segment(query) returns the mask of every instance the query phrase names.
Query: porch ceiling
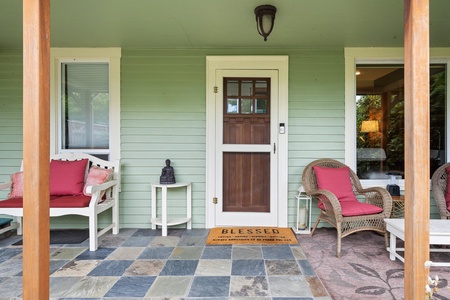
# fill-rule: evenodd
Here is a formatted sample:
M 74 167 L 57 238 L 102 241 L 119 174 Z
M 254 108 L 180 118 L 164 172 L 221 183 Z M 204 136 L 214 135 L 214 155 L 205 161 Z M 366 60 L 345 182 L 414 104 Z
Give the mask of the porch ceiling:
M 114 47 L 191 48 L 259 48 L 332 47 L 396 47 L 403 46 L 403 1 L 399 0 L 323 0 L 319 1 L 305 0 L 262 1 L 250 0 L 75 0 L 51 0 L 51 47 Z M 0 48 L 22 48 L 22 0 L 2 0 L 0 14 Z M 431 0 L 430 5 L 430 46 L 435 47 L 450 47 L 450 36 L 448 32 L 450 25 L 450 2 L 446 0 Z M 276 6 L 278 10 L 273 32 L 266 43 L 257 33 L 253 9 L 260 4 L 271 4 Z

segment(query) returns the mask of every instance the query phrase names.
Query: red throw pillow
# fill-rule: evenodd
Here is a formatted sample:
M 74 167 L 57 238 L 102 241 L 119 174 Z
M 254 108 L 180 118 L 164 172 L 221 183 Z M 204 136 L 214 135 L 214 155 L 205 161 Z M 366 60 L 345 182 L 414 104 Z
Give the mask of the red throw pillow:
M 86 172 L 86 167 L 89 159 L 81 159 L 83 160 L 71 161 L 55 160 L 51 160 L 50 165 L 50 195 L 79 195 L 83 194 L 84 181 Z
M 23 197 L 23 172 L 17 172 L 11 175 L 11 183 L 12 181 L 10 192 L 8 196 L 8 198 L 18 198 Z
M 338 198 L 339 202 L 359 202 L 353 192 L 352 184 L 350 178 L 350 172 L 348 167 L 336 168 L 332 168 L 317 166 L 313 166 L 317 180 L 318 188 L 330 191 Z M 324 209 L 323 203 L 319 201 L 318 208 Z
M 450 206 L 450 167 L 447 167 L 446 170 L 448 176 L 447 177 L 447 183 L 445 197 L 446 202 L 447 206 L 447 210 Z

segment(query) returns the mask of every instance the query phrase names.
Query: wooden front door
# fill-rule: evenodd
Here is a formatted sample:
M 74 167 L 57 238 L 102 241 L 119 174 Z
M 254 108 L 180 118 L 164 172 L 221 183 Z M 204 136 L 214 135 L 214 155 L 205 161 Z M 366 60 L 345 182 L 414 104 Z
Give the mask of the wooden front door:
M 220 83 L 217 96 L 216 129 L 216 145 L 217 183 L 218 201 L 216 208 L 216 226 L 230 225 L 237 226 L 277 226 L 277 187 L 276 183 L 277 157 L 276 149 L 277 127 L 276 117 L 277 113 L 277 73 L 273 71 L 226 71 L 222 70 L 217 73 L 216 83 Z

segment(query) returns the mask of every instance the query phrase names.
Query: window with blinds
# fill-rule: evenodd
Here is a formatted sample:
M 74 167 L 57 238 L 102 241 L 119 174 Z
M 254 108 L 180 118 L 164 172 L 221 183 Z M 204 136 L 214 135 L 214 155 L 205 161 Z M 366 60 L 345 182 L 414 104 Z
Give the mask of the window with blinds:
M 61 116 L 60 120 L 61 124 L 61 149 L 109 149 L 109 109 L 110 105 L 109 84 L 109 63 L 88 63 L 72 62 L 70 63 L 61 63 Z

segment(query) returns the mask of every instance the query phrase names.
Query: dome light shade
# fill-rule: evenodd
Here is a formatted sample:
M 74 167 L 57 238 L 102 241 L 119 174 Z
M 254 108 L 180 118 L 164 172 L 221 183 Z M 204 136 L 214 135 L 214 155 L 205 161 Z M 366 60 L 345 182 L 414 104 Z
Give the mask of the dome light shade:
M 275 7 L 271 5 L 262 5 L 257 7 L 256 7 L 254 11 L 255 13 L 258 33 L 262 36 L 264 37 L 264 41 L 267 41 L 267 37 L 269 36 L 273 29 L 276 11 L 277 11 L 276 7 Z

